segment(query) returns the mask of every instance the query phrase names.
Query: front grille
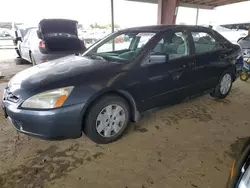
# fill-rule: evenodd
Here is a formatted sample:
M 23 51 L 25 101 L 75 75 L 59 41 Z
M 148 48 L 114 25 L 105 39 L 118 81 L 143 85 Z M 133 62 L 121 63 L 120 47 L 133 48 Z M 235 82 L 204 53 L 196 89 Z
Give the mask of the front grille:
M 7 100 L 11 102 L 17 103 L 19 100 L 19 98 L 12 93 L 10 92 L 8 88 L 7 87 L 4 91 L 3 100 Z
M 15 96 L 12 94 L 8 96 L 7 99 L 8 100 L 12 102 L 17 103 L 19 99 L 19 98 Z

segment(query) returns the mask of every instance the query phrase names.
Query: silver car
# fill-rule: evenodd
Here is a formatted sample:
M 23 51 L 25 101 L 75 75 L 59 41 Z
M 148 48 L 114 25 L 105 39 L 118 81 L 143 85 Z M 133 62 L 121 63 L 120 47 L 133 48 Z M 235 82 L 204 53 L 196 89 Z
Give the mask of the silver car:
M 238 43 L 241 47 L 243 51 L 244 55 L 245 56 L 249 57 L 250 55 L 250 35 L 247 36 L 239 39 Z
M 26 60 L 30 62 L 34 65 L 49 61 L 55 59 L 76 53 L 83 53 L 86 49 L 84 41 L 78 38 L 77 27 L 77 21 L 72 20 L 60 19 L 45 19 L 40 22 L 38 28 L 30 29 L 28 33 L 25 36 L 22 42 L 19 46 L 19 50 L 21 58 Z

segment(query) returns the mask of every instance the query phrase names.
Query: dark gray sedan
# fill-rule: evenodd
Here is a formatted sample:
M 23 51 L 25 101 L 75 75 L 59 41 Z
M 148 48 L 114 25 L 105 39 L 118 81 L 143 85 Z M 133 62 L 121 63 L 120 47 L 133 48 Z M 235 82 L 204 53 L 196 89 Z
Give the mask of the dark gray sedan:
M 130 121 L 138 121 L 142 113 L 152 108 L 172 104 L 197 95 L 209 93 L 212 97 L 223 99 L 230 93 L 233 83 L 237 78 L 236 63 L 241 54 L 240 47 L 231 43 L 215 31 L 202 27 L 180 26 L 166 26 L 162 25 L 134 28 L 119 31 L 94 44 L 83 55 L 73 55 L 38 65 L 23 71 L 14 76 L 10 81 L 4 92 L 3 101 L 5 116 L 9 118 L 16 130 L 26 134 L 51 139 L 80 137 L 83 132 L 96 143 L 107 143 L 117 140 L 124 132 Z

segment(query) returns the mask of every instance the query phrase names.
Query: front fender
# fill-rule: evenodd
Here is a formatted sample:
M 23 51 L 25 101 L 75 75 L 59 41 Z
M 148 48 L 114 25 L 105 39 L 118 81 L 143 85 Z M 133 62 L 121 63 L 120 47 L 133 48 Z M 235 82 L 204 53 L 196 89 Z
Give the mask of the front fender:
M 117 95 L 125 99 L 128 103 L 131 110 L 131 121 L 135 122 L 139 121 L 140 117 L 140 114 L 138 110 L 137 109 L 137 105 L 132 95 L 126 91 L 122 90 L 116 90 L 111 88 L 107 88 L 107 89 L 102 90 L 94 94 L 85 102 L 85 106 L 82 112 L 83 116 L 84 117 L 88 110 L 97 100 L 106 95 Z

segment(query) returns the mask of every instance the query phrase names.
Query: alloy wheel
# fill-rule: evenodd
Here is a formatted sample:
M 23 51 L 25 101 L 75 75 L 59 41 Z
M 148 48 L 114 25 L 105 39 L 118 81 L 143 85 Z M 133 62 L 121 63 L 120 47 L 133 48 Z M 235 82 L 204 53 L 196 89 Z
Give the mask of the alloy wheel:
M 231 87 L 232 83 L 232 79 L 231 75 L 227 73 L 227 74 L 224 75 L 221 81 L 220 86 L 220 90 L 221 94 L 225 95 L 226 94 L 228 93 Z

